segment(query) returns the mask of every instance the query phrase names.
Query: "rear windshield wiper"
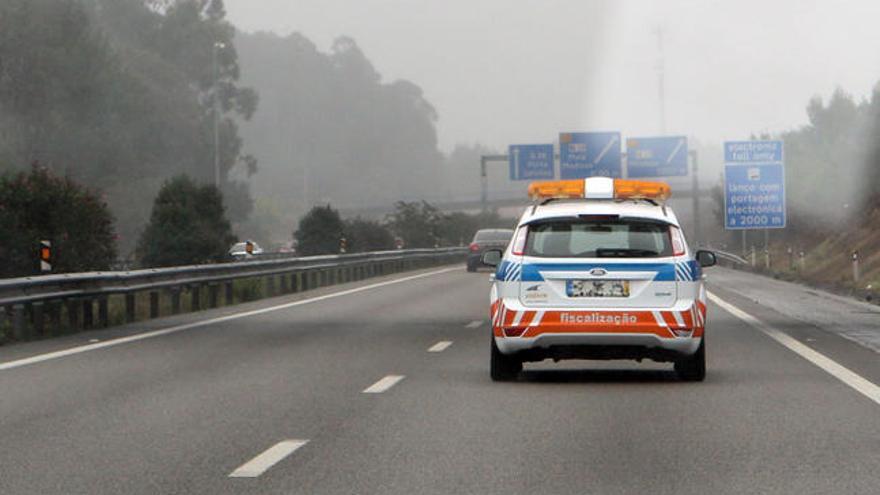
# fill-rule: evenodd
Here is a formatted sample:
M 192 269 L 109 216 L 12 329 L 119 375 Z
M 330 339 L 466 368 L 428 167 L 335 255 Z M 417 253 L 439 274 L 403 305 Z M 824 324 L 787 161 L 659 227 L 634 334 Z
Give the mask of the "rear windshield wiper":
M 657 256 L 661 253 L 652 250 L 640 249 L 616 248 L 600 248 L 596 250 L 596 257 L 646 257 Z

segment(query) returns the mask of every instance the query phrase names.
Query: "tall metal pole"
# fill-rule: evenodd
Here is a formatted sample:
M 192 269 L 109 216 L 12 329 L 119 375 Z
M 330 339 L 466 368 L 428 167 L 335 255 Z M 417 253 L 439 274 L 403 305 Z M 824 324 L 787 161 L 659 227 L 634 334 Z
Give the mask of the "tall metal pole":
M 666 120 L 665 97 L 665 64 L 663 40 L 663 28 L 659 26 L 654 30 L 657 37 L 659 57 L 657 64 L 658 86 L 660 130 L 661 134 L 666 134 Z
M 218 50 L 225 47 L 225 44 L 216 41 L 213 46 L 212 53 L 213 87 L 213 113 L 214 153 L 214 184 L 219 190 L 220 186 L 220 176 L 219 133 L 219 115 L 220 111 L 219 100 L 219 73 Z
M 482 211 L 485 212 L 488 210 L 488 182 L 487 169 L 486 156 L 481 156 L 480 168 L 481 180 L 481 203 Z
M 700 223 L 699 186 L 699 180 L 698 173 L 699 171 L 697 150 L 691 150 L 687 153 L 691 159 L 692 191 L 692 204 L 693 226 L 693 239 L 696 244 L 701 240 Z

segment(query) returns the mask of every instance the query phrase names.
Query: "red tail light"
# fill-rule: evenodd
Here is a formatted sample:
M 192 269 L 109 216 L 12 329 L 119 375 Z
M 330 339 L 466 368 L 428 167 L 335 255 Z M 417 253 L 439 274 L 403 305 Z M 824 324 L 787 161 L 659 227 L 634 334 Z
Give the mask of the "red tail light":
M 472 252 L 477 252 L 480 250 L 480 246 L 476 243 L 471 243 L 469 246 L 469 250 Z
M 512 249 L 512 254 L 517 256 L 521 256 L 524 254 L 528 231 L 528 226 L 523 226 L 517 231 L 516 236 L 513 242 Z
M 674 226 L 670 226 L 670 237 L 674 256 L 679 256 L 684 255 L 686 250 L 684 238 L 680 229 Z
M 527 327 L 523 326 L 516 327 L 507 327 L 503 329 L 504 333 L 506 337 L 518 337 L 522 335 L 525 331 Z

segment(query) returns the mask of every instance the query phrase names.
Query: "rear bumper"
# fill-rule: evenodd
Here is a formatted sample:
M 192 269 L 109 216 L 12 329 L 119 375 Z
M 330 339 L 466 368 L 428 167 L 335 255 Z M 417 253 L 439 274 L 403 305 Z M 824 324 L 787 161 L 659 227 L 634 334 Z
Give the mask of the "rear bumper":
M 665 338 L 653 334 L 631 333 L 566 333 L 562 334 L 546 333 L 533 338 L 511 337 L 495 337 L 496 344 L 500 352 L 507 355 L 516 355 L 524 361 L 540 361 L 546 359 L 649 359 L 663 362 L 675 360 L 683 356 L 693 355 L 699 347 L 702 337 L 679 337 Z
M 524 361 L 536 361 L 546 359 L 651 359 L 659 361 L 671 361 L 694 354 L 701 343 L 705 325 L 706 305 L 698 300 L 683 300 L 673 308 L 622 310 L 533 309 L 524 307 L 515 300 L 496 300 L 490 311 L 494 339 L 500 352 L 507 355 L 516 355 Z

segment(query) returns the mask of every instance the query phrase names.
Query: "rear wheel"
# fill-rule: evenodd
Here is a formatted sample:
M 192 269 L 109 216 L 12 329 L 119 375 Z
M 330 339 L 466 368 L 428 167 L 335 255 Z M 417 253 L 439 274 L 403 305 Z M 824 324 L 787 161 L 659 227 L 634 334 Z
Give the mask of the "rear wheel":
M 510 381 L 514 380 L 522 369 L 522 362 L 514 357 L 502 354 L 497 348 L 494 337 L 491 337 L 491 344 L 490 369 L 490 376 L 493 381 Z
M 694 355 L 688 357 L 675 362 L 674 368 L 679 378 L 684 381 L 690 381 L 697 382 L 704 381 L 706 373 L 705 350 L 705 335 L 702 339 L 697 351 Z
M 477 268 L 476 263 L 472 262 L 473 261 L 468 260 L 467 265 L 467 271 L 470 272 L 476 272 L 477 270 Z

